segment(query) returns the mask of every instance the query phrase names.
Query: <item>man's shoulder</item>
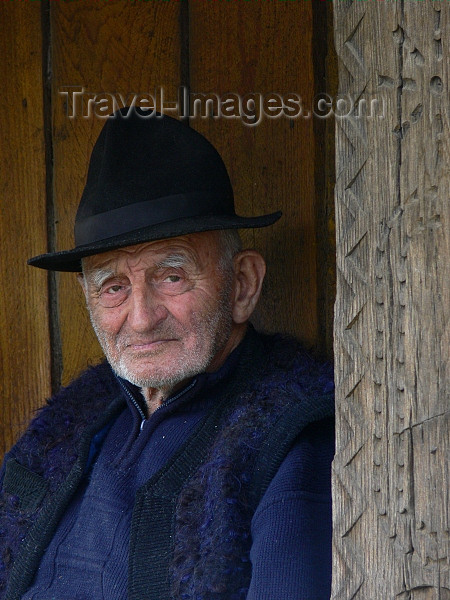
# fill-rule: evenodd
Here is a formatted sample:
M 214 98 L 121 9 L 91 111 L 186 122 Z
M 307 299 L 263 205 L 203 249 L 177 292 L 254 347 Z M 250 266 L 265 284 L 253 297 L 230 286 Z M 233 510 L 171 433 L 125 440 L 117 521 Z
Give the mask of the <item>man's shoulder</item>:
M 258 368 L 260 385 L 264 386 L 275 387 L 279 390 L 292 392 L 295 396 L 333 396 L 334 390 L 334 383 L 333 362 L 306 348 L 304 344 L 293 336 L 280 333 L 270 334 L 253 331 L 255 342 L 259 347 L 259 363 Z
M 74 401 L 83 399 L 86 393 L 89 395 L 90 399 L 95 401 L 96 397 L 100 401 L 120 392 L 120 386 L 109 364 L 105 361 L 96 365 L 88 367 L 68 384 L 62 387 L 47 401 L 47 405 L 51 406 L 61 402 Z

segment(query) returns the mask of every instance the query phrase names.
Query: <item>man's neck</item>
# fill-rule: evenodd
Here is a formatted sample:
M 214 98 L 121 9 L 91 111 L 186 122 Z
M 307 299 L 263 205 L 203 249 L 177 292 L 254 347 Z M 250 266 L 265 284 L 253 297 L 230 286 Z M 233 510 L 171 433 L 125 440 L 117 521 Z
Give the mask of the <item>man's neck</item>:
M 176 388 L 166 388 L 162 389 L 154 388 L 142 388 L 141 391 L 146 403 L 147 411 L 147 416 L 150 416 L 156 409 L 160 407 L 163 403 L 171 394 Z M 181 387 L 184 383 L 180 383 L 179 386 Z

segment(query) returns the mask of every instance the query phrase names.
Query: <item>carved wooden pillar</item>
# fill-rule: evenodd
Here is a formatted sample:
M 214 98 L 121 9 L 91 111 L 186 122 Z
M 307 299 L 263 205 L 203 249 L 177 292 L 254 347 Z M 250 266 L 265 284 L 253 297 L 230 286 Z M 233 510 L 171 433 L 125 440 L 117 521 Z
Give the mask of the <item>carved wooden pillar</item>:
M 449 501 L 449 393 L 448 376 L 450 337 L 450 236 L 448 228 L 450 213 L 450 162 L 449 83 L 450 3 L 433 0 L 374 2 L 336 0 L 334 4 L 336 48 L 339 62 L 339 92 L 344 95 L 336 110 L 336 150 L 337 296 L 335 308 L 335 344 L 338 420 L 337 452 L 334 464 L 334 563 L 333 600 L 450 600 Z M 351 100 L 354 105 L 349 115 L 344 116 Z

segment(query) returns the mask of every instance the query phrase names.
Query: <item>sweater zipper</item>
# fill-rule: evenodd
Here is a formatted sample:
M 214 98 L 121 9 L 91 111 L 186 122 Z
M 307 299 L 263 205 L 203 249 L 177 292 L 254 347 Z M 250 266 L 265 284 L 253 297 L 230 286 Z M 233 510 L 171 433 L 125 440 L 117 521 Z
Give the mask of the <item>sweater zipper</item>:
M 194 379 L 187 387 L 183 389 L 172 397 L 170 397 L 159 406 L 153 413 L 154 414 L 160 410 L 164 407 L 166 407 L 181 397 L 193 388 L 196 383 L 197 379 Z
M 146 421 L 148 420 L 145 414 L 142 410 L 139 404 L 132 394 L 125 385 L 121 384 L 121 386 L 136 409 L 141 419 L 140 428 L 141 432 Z M 154 414 L 162 408 L 167 406 L 171 404 L 178 399 L 183 395 L 193 388 L 196 383 L 196 379 L 194 379 L 189 385 L 174 396 L 170 397 L 153 412 Z
M 136 409 L 141 419 L 140 427 L 140 431 L 142 431 L 144 423 L 145 423 L 146 419 L 146 417 L 139 404 L 137 401 L 125 385 L 124 385 L 120 382 L 122 388 L 125 392 L 127 396 L 130 400 L 133 405 Z

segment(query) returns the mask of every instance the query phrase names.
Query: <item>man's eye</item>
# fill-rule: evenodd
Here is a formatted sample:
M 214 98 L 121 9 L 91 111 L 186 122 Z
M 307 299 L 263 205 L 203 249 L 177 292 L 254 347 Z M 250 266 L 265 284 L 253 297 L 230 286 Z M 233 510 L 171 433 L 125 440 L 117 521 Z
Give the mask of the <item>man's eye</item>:
M 105 293 L 113 295 L 118 293 L 122 291 L 124 289 L 123 286 L 119 285 L 113 285 L 104 290 Z
M 102 298 L 109 299 L 106 301 L 111 301 L 111 300 L 115 301 L 115 299 L 120 299 L 125 296 L 126 296 L 127 292 L 127 286 L 122 284 L 111 284 L 104 286 L 100 292 L 100 297 Z
M 116 307 L 123 303 L 126 299 L 128 295 L 128 286 L 119 284 L 108 284 L 103 287 L 100 291 L 98 298 L 101 305 L 110 308 Z
M 181 277 L 178 275 L 170 275 L 166 277 L 165 281 L 171 283 L 178 283 L 180 280 L 181 282 Z
M 178 295 L 183 293 L 188 290 L 191 285 L 190 278 L 183 272 L 167 272 L 162 273 L 155 277 L 155 287 L 162 293 L 168 295 Z

